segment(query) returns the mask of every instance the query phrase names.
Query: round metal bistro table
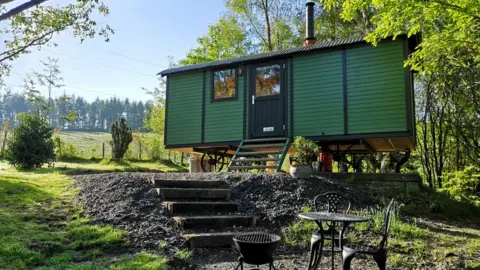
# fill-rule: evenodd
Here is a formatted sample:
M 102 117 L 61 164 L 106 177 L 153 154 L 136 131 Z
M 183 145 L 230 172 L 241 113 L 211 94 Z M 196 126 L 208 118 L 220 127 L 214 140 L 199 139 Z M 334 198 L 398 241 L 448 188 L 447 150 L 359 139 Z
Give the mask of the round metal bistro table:
M 308 213 L 302 213 L 298 215 L 300 218 L 314 221 L 318 225 L 319 229 L 312 237 L 310 255 L 310 259 L 308 267 L 308 270 L 312 270 L 317 269 L 321 259 L 325 237 L 324 236 L 324 230 L 322 224 L 324 222 L 331 222 L 331 226 L 334 227 L 336 223 L 342 223 L 342 228 L 340 231 L 338 241 L 339 241 L 338 246 L 343 251 L 343 245 L 342 241 L 344 233 L 347 228 L 351 223 L 360 222 L 367 222 L 369 219 L 360 216 L 349 214 L 338 213 L 330 212 L 310 212 Z M 334 243 L 335 239 L 335 230 L 331 230 L 331 240 L 332 238 L 331 249 L 332 268 L 333 270 L 335 265 L 334 260 L 334 255 L 335 247 Z

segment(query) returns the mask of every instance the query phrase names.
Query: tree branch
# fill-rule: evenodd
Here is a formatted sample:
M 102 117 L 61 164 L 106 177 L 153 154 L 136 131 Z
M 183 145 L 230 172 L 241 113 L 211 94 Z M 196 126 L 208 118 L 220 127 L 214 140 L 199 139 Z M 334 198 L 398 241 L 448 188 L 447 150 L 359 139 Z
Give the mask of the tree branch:
M 439 0 L 430 0 L 430 2 L 436 3 L 440 5 L 443 5 L 452 9 L 455 9 L 463 13 L 471 16 L 477 19 L 480 19 L 480 16 L 479 16 L 475 14 L 470 13 L 468 9 L 467 11 L 467 8 L 459 6 L 459 5 L 449 3 Z
M 13 1 L 15 0 L 0 0 L 0 5 L 6 4 Z
M 253 19 L 250 15 L 249 11 L 246 6 L 242 6 L 244 12 L 246 17 L 249 21 L 254 30 L 263 42 L 268 46 L 268 42 L 267 41 L 261 33 L 254 22 Z
M 24 3 L 14 8 L 13 8 L 6 12 L 0 15 L 0 21 L 6 20 L 7 19 L 22 12 L 35 6 L 37 6 L 48 0 L 31 0 L 29 1 Z M 0 0 L 1 1 L 5 2 L 11 0 Z
M 28 48 L 32 46 L 35 46 L 42 45 L 48 42 L 52 38 L 53 34 L 56 31 L 50 31 L 34 39 L 28 43 L 14 51 L 10 53 L 6 52 L 1 53 L 0 55 L 4 57 L 0 58 L 0 63 L 23 52 Z M 50 35 L 46 41 L 38 42 L 45 38 Z M 8 54 L 5 56 L 3 55 Z

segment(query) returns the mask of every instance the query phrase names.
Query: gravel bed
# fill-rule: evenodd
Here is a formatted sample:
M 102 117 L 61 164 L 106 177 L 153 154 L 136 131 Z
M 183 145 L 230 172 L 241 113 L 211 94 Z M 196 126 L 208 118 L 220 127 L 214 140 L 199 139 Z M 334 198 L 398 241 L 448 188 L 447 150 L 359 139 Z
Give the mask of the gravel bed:
M 166 242 L 168 246 L 173 247 L 180 246 L 185 241 L 178 234 L 166 228 L 170 220 L 169 214 L 165 208 L 161 206 L 161 199 L 153 188 L 151 181 L 153 174 L 147 173 L 104 173 L 100 174 L 77 175 L 73 176 L 76 185 L 80 187 L 79 197 L 79 201 L 83 207 L 84 211 L 91 219 L 94 224 L 110 225 L 120 229 L 128 231 L 130 244 L 134 249 L 141 250 L 158 250 L 160 242 Z

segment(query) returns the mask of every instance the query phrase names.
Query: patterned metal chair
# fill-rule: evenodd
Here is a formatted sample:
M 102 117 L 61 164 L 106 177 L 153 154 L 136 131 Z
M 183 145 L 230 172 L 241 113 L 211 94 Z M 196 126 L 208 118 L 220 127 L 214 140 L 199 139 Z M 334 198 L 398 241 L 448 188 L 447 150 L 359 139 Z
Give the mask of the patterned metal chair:
M 331 247 L 323 247 L 323 240 L 330 240 L 334 247 L 336 252 L 340 252 L 340 241 L 345 244 L 345 239 L 339 239 L 340 235 L 337 226 L 330 222 L 326 222 L 327 228 L 323 230 L 323 238 L 320 230 L 313 233 L 311 239 L 311 249 L 309 269 L 316 269 L 321 259 L 323 250 L 330 251 Z M 328 192 L 316 196 L 313 201 L 315 211 L 322 212 L 322 211 L 347 214 L 350 210 L 351 204 L 349 200 L 341 194 L 334 192 Z M 332 230 L 334 235 L 332 240 Z
M 314 198 L 314 205 L 315 211 L 321 212 L 322 211 L 337 213 L 341 213 L 348 214 L 351 206 L 351 202 L 347 198 L 340 194 L 335 192 L 327 192 L 322 194 L 318 195 Z M 339 235 L 339 231 L 329 222 L 327 222 L 327 228 L 324 232 L 324 240 L 331 240 L 331 233 L 333 229 L 335 232 L 335 239 L 338 240 Z M 335 240 L 335 245 L 339 244 Z
M 358 244 L 350 245 L 344 245 L 342 253 L 342 262 L 344 270 L 349 270 L 352 261 L 356 254 L 364 254 L 371 255 L 376 262 L 380 270 L 385 270 L 386 268 L 387 252 L 386 247 L 388 243 L 389 232 L 392 215 L 394 211 L 394 206 L 395 202 L 393 198 L 388 205 L 385 211 L 385 217 L 383 227 L 383 236 L 381 242 L 376 246 L 362 245 Z

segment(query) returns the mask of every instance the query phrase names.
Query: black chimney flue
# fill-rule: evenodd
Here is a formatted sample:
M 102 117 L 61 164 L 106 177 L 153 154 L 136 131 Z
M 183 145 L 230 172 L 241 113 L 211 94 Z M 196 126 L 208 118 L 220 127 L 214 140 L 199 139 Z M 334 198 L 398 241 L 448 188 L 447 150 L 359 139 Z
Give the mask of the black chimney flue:
M 306 29 L 305 46 L 311 45 L 315 43 L 316 41 L 315 37 L 314 36 L 314 7 L 315 3 L 313 2 L 307 2 L 306 5 Z

